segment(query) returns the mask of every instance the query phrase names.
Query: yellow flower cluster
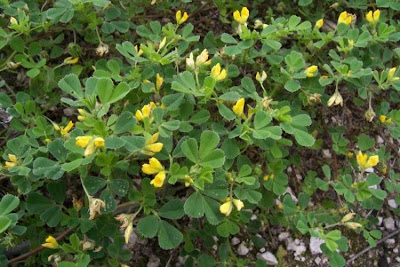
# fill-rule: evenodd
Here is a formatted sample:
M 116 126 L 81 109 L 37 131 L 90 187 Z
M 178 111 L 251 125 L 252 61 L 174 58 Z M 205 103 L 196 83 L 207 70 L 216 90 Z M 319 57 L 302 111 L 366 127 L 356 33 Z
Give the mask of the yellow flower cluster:
M 46 239 L 44 244 L 42 244 L 43 247 L 51 249 L 56 249 L 60 247 L 60 246 L 57 241 L 53 236 L 48 236 Z
M 151 180 L 150 184 L 151 184 L 155 187 L 162 187 L 165 179 L 166 175 L 164 167 L 156 158 L 153 157 L 149 159 L 149 164 L 143 164 L 142 167 L 142 172 L 149 175 L 156 174 L 156 176 Z
M 309 77 L 315 77 L 318 71 L 318 66 L 314 65 L 313 65 L 309 67 L 305 70 L 305 72 L 308 78 Z
M 183 11 L 179 10 L 176 13 L 176 21 L 178 25 L 183 24 L 188 18 L 189 17 L 187 13 L 185 11 L 183 15 L 182 16 L 182 12 Z
M 163 147 L 163 143 L 159 142 L 157 142 L 160 134 L 158 132 L 151 136 L 151 138 L 146 141 L 146 143 L 145 147 L 141 152 L 149 156 L 153 156 L 154 154 L 159 152 L 161 151 Z
M 231 213 L 233 209 L 233 207 L 234 205 L 239 212 L 244 206 L 244 204 L 241 200 L 237 199 L 232 199 L 229 197 L 225 199 L 223 204 L 221 204 L 219 209 L 221 213 L 225 215 L 225 216 L 229 216 Z
M 239 10 L 237 10 L 233 13 L 233 17 L 235 21 L 242 25 L 246 24 L 247 20 L 249 16 L 249 9 L 248 11 L 247 7 L 243 7 L 240 13 Z
M 87 113 L 84 109 L 78 109 L 78 113 L 81 114 L 77 116 L 77 119 L 80 121 L 84 121 L 87 117 L 89 115 L 88 111 Z
M 5 166 L 7 169 L 18 165 L 18 161 L 17 157 L 13 154 L 8 154 L 8 157 L 10 161 L 6 161 L 5 164 Z
M 66 137 L 70 136 L 69 135 L 69 131 L 70 132 L 74 125 L 75 124 L 71 121 L 69 121 L 67 125 L 68 126 L 63 127 L 62 125 L 61 127 L 54 123 L 53 126 L 56 131 L 60 131 L 61 135 L 62 135 Z
M 163 85 L 164 79 L 158 72 L 156 75 L 156 90 L 158 91 L 161 87 Z
M 76 145 L 83 148 L 87 148 L 86 149 L 84 153 L 85 157 L 87 157 L 91 155 L 95 152 L 96 148 L 101 148 L 105 146 L 105 141 L 104 139 L 100 137 L 88 136 L 80 136 L 76 137 Z
M 227 77 L 227 73 L 226 69 L 221 69 L 220 63 L 217 63 L 211 70 L 211 76 L 215 78 L 218 81 L 220 81 L 226 78 Z
M 342 12 L 339 16 L 338 20 L 338 24 L 343 23 L 348 25 L 351 24 L 352 20 L 352 15 L 346 11 Z
M 385 115 L 381 115 L 379 118 L 379 119 L 381 123 L 390 124 L 392 123 L 392 119 L 391 118 L 387 118 L 387 116 Z
M 79 57 L 74 57 L 76 58 L 71 57 L 67 57 L 64 61 L 64 64 L 75 64 L 79 62 Z
M 380 11 L 378 8 L 377 10 L 373 12 L 371 9 L 366 15 L 366 17 L 367 21 L 373 24 L 376 24 L 379 20 L 380 15 Z
M 150 102 L 149 104 L 143 106 L 141 110 L 137 110 L 135 114 L 136 119 L 139 121 L 144 121 L 146 118 L 150 118 L 151 116 L 152 110 L 156 108 L 157 106 L 154 102 Z M 164 108 L 163 104 L 162 106 L 161 104 L 161 108 Z
M 379 156 L 377 155 L 372 156 L 368 157 L 368 155 L 364 154 L 363 155 L 361 151 L 360 150 L 356 157 L 358 165 L 359 165 L 362 170 L 364 170 L 368 168 L 376 166 L 379 162 Z

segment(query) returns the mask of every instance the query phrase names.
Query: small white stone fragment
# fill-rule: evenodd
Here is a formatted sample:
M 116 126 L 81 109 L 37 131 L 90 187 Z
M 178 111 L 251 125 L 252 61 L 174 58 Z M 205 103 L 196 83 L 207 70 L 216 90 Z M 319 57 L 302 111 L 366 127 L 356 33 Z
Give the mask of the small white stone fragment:
M 396 229 L 395 226 L 395 222 L 393 218 L 391 217 L 387 217 L 389 218 L 384 219 L 383 223 L 385 228 L 388 230 L 392 231 Z
M 380 216 L 376 218 L 378 218 L 378 226 L 382 226 L 381 225 L 383 221 L 383 217 Z
M 249 250 L 246 246 L 246 245 L 243 241 L 239 246 L 237 251 L 238 255 L 243 256 L 248 254 Z
M 398 248 L 394 248 L 393 251 L 393 252 L 397 254 L 398 252 L 399 254 L 399 249 Z
M 310 240 L 310 250 L 313 256 L 314 255 L 321 254 L 322 252 L 321 247 L 320 249 L 321 244 L 325 243 L 325 241 L 320 238 L 316 237 L 311 237 Z
M 400 262 L 400 257 L 396 257 L 396 261 L 399 262 Z
M 323 158 L 327 158 L 328 159 L 332 158 L 332 155 L 329 149 L 324 149 L 323 148 L 322 153 Z
M 258 258 L 265 260 L 267 265 L 276 265 L 278 264 L 278 260 L 276 259 L 275 255 L 268 251 L 259 255 L 260 257 Z
M 383 144 L 384 142 L 384 140 L 381 136 L 377 135 L 376 138 L 376 142 L 379 144 Z
M 317 258 L 316 257 L 314 261 L 318 266 L 321 262 L 321 258 L 319 257 L 318 257 Z
M 390 199 L 389 201 L 388 199 L 388 204 L 391 208 L 396 209 L 398 208 L 398 206 L 395 200 L 394 199 Z
M 265 248 L 261 248 L 259 251 L 262 253 L 263 253 L 267 250 Z
M 290 235 L 289 232 L 283 232 L 281 233 L 280 233 L 278 237 L 279 241 L 281 241 L 286 240 L 289 236 Z
M 234 246 L 239 244 L 240 243 L 240 239 L 236 237 L 233 237 L 231 240 L 231 244 Z
M 258 217 L 254 214 L 253 214 L 250 219 L 252 221 L 256 220 L 257 218 Z

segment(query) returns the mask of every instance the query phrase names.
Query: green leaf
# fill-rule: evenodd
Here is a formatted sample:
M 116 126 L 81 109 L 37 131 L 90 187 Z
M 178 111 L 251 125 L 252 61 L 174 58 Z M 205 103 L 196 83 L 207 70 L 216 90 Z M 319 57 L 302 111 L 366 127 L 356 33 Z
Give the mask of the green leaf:
M 78 158 L 80 159 L 77 159 L 73 161 L 66 163 L 62 164 L 61 167 L 64 171 L 69 172 L 70 172 L 76 169 L 80 166 L 81 166 L 82 163 L 84 159 L 82 158 Z
M 375 146 L 375 140 L 371 138 L 364 134 L 361 134 L 357 137 L 358 141 L 359 149 L 363 151 L 367 150 Z
M 82 89 L 81 84 L 78 77 L 74 74 L 70 74 L 66 76 L 58 82 L 58 86 L 64 91 L 71 95 L 72 96 L 79 99 L 83 98 L 83 93 Z
M 11 219 L 5 216 L 0 216 L 0 233 L 1 233 L 7 230 L 9 226 L 10 226 L 12 221 L 11 220 Z
M 183 236 L 181 232 L 176 228 L 167 222 L 161 219 L 158 234 L 158 242 L 161 248 L 164 249 L 172 249 L 176 247 L 182 242 L 183 238 Z
M 123 196 L 128 192 L 129 187 L 129 183 L 127 180 L 121 179 L 114 179 L 110 182 L 110 186 L 114 193 L 118 194 L 117 195 L 122 197 Z
M 137 226 L 139 233 L 145 237 L 149 238 L 153 238 L 157 233 L 160 225 L 159 220 L 156 215 L 152 215 L 145 217 L 140 220 Z
M 136 152 L 143 149 L 145 146 L 146 141 L 144 137 L 140 136 L 124 136 L 120 138 L 124 141 L 125 141 L 125 145 L 124 146 L 128 151 L 132 152 Z
M 107 149 L 118 149 L 124 146 L 125 145 L 125 141 L 118 137 L 114 136 L 110 136 L 105 139 L 105 145 Z
M 125 97 L 131 90 L 133 88 L 130 88 L 128 84 L 126 82 L 122 82 L 118 84 L 113 91 L 111 96 L 109 100 L 108 99 L 108 103 L 113 103 L 118 101 Z
M 101 178 L 92 176 L 88 176 L 88 177 L 83 178 L 83 184 L 88 192 L 88 193 L 92 195 L 96 193 L 107 184 L 106 180 Z
M 159 215 L 164 218 L 169 219 L 179 219 L 183 217 L 184 215 L 184 204 L 181 200 L 177 199 L 173 199 L 164 205 L 159 211 Z
M 54 206 L 47 209 L 40 215 L 40 219 L 45 222 L 50 227 L 56 227 L 60 222 L 62 218 L 62 211 L 61 206 Z
M 101 78 L 100 80 L 99 78 L 96 85 L 98 96 L 102 104 L 108 104 L 113 93 L 114 87 L 114 85 L 111 79 L 105 78 Z
M 202 194 L 200 192 L 196 192 L 189 196 L 184 205 L 184 213 L 193 218 L 199 218 L 203 216 L 205 212 L 203 198 Z
M 300 145 L 308 147 L 312 146 L 315 142 L 315 138 L 313 136 L 306 132 L 302 130 L 295 128 L 293 128 L 294 134 L 296 140 Z
M 171 88 L 176 91 L 187 94 L 192 94 L 196 96 L 200 96 L 204 94 L 197 92 L 196 83 L 192 73 L 188 71 L 184 72 L 174 76 L 174 80 L 172 84 Z
M 338 244 L 333 240 L 331 239 L 327 239 L 326 238 L 325 243 L 329 250 L 334 251 L 338 248 Z
M 194 163 L 197 163 L 199 157 L 198 152 L 198 146 L 197 142 L 194 138 L 190 138 L 183 143 L 181 147 L 182 151 L 188 159 Z
M 269 124 L 272 121 L 272 117 L 267 113 L 266 112 L 261 110 L 256 113 L 254 120 L 254 127 L 255 129 L 259 129 L 263 128 Z
M 137 121 L 136 119 L 131 112 L 126 111 L 122 113 L 121 113 L 116 122 L 114 129 L 114 133 L 116 134 L 120 134 L 128 131 L 131 130 L 136 123 Z
M 0 203 L 0 216 L 6 215 L 16 208 L 17 207 L 18 207 L 20 201 L 18 197 L 8 194 L 7 194 L 3 196 Z
M 306 114 L 302 114 L 292 117 L 291 125 L 292 124 L 296 126 L 310 126 L 312 122 L 310 116 Z
M 205 156 L 205 157 L 200 159 L 199 165 L 203 166 L 204 167 L 210 167 L 214 169 L 222 167 L 225 161 L 225 157 L 224 152 L 220 149 L 215 149 L 210 153 Z
M 291 53 L 286 56 L 284 60 L 288 67 L 290 73 L 294 73 L 298 71 L 304 67 L 305 66 L 305 62 L 301 53 L 295 51 L 291 51 Z M 295 16 L 290 17 L 290 21 L 294 22 L 294 19 L 291 18 L 296 18 L 297 23 L 301 22 L 300 21 L 300 18 Z
M 53 206 L 53 202 L 49 200 L 49 199 L 38 193 L 34 192 L 32 193 L 30 193 L 27 198 L 27 208 L 28 212 L 34 214 L 42 212 L 48 208 L 52 207 Z
M 204 209 L 207 220 L 210 224 L 215 225 L 216 225 L 222 221 L 224 217 L 220 212 L 219 209 L 220 203 L 208 197 L 204 197 L 203 200 Z
M 37 157 L 33 163 L 33 174 L 37 175 L 38 176 L 42 176 L 42 175 L 47 178 L 53 179 L 57 179 L 61 178 L 64 173 L 64 171 L 61 167 L 61 166 L 57 164 L 57 162 L 51 160 L 46 158 L 41 157 Z
M 199 153 L 200 157 L 203 157 L 210 153 L 219 143 L 220 139 L 218 134 L 212 131 L 205 131 L 201 134 L 200 141 L 200 146 Z
M 295 92 L 301 88 L 301 87 L 300 83 L 297 80 L 291 79 L 287 81 L 284 86 L 285 89 L 290 92 Z

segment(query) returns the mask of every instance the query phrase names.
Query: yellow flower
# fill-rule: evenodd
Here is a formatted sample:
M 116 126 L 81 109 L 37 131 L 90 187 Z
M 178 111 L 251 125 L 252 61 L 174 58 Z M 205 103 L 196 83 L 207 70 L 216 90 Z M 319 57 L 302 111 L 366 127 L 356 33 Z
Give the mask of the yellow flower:
M 103 139 L 104 138 L 98 137 L 94 139 L 94 143 L 96 147 L 100 147 L 100 148 L 105 146 L 105 140 Z
M 51 140 L 50 138 L 46 138 L 44 141 L 46 142 L 44 143 L 48 143 L 52 141 Z
M 379 120 L 383 123 L 387 122 L 386 121 L 387 116 L 383 115 L 382 114 L 379 118 Z
M 178 10 L 176 13 L 176 21 L 178 25 L 179 25 L 185 22 L 188 18 L 188 15 L 185 11 L 182 17 L 182 13 L 181 10 Z
M 256 76 L 256 80 L 260 83 L 262 83 L 266 80 L 267 76 L 266 72 L 264 71 L 263 70 L 261 76 L 259 72 L 257 72 Z
M 231 201 L 228 201 L 226 202 L 221 205 L 220 206 L 219 211 L 220 209 L 220 212 L 226 216 L 229 216 L 232 210 L 233 206 Z
M 10 161 L 6 161 L 5 164 L 5 166 L 7 169 L 18 165 L 18 161 L 17 157 L 13 154 L 8 154 L 8 157 Z
M 85 157 L 87 157 L 91 155 L 95 152 L 95 147 L 96 149 L 94 142 L 91 142 L 86 148 L 84 153 Z
M 377 155 L 372 156 L 368 157 L 366 154 L 362 154 L 362 153 L 360 150 L 356 157 L 358 165 L 364 170 L 365 169 L 376 166 L 379 162 L 379 156 Z
M 196 57 L 196 66 L 199 67 L 203 65 L 207 65 L 211 64 L 211 60 L 208 60 L 208 56 L 209 57 L 207 49 L 204 49 L 200 54 L 200 55 Z
M 245 103 L 245 99 L 244 98 L 240 98 L 242 99 L 239 99 L 233 107 L 232 109 L 235 114 L 239 117 L 242 117 L 243 115 L 244 107 Z
M 150 115 L 153 107 L 154 108 L 157 106 L 153 103 L 155 102 L 151 102 L 151 103 L 144 106 L 143 107 L 141 110 L 137 110 L 135 114 L 135 116 L 138 121 L 143 121 L 145 117 L 146 118 L 150 117 Z
M 316 22 L 315 27 L 319 29 L 323 26 L 324 22 L 324 20 L 322 19 L 320 19 Z
M 187 67 L 189 67 L 191 69 L 195 69 L 195 65 L 193 53 L 190 53 L 189 57 L 187 58 L 186 59 L 186 63 Z
M 146 141 L 146 145 L 144 149 L 141 151 L 142 153 L 150 156 L 154 155 L 154 153 L 157 153 L 161 151 L 163 147 L 163 143 L 160 142 L 156 143 L 159 137 L 159 133 L 158 132 L 151 137 L 151 138 Z
M 56 249 L 60 247 L 56 239 L 52 236 L 48 236 L 45 241 L 47 243 L 42 244 L 43 247 L 51 249 Z
M 305 70 L 305 74 L 306 72 L 307 77 L 312 77 L 316 76 L 316 74 L 318 70 L 318 66 L 314 65 L 313 65 L 309 67 Z
M 338 20 L 338 24 L 343 23 L 349 25 L 347 24 L 351 24 L 352 20 L 352 18 L 351 14 L 348 14 L 347 11 L 343 11 L 339 16 Z
M 351 158 L 354 156 L 354 153 L 349 151 L 347 154 L 348 157 Z
M 380 15 L 380 11 L 379 9 L 375 11 L 374 12 L 370 11 L 366 14 L 366 17 L 367 21 L 373 24 L 376 24 L 379 20 Z
M 192 183 L 193 184 L 194 181 L 193 180 L 189 175 L 185 175 L 184 179 L 185 181 L 185 187 L 189 187 Z
M 246 23 L 249 16 L 249 9 L 248 11 L 247 7 L 243 7 L 240 13 L 237 9 L 233 14 L 234 20 L 240 24 L 244 25 Z
M 162 187 L 166 176 L 165 171 L 161 171 L 154 177 L 155 178 L 151 180 L 150 184 L 151 184 L 155 187 Z
M 227 76 L 226 68 L 221 70 L 221 68 L 220 63 L 217 63 L 211 70 L 211 76 L 215 78 L 218 81 L 225 79 Z
M 167 40 L 165 36 L 162 41 L 161 41 L 159 45 L 159 49 L 162 49 L 165 45 Z
M 164 169 L 163 165 L 155 158 L 153 157 L 149 159 L 149 164 L 143 164 L 142 167 L 142 172 L 146 174 L 155 174 L 160 172 L 164 170 Z
M 239 212 L 244 206 L 244 204 L 241 200 L 237 199 L 233 199 L 233 203 L 236 207 Z
M 156 88 L 158 91 L 161 87 L 164 81 L 163 77 L 158 74 L 160 73 L 157 73 L 156 76 Z
M 396 72 L 397 68 L 395 67 L 394 67 L 390 69 L 388 73 L 388 78 L 386 79 L 390 82 L 394 82 L 399 80 L 400 78 L 398 77 L 393 77 Z
M 10 20 L 10 24 L 13 25 L 18 25 L 18 22 L 15 17 L 11 17 Z
M 79 136 L 77 137 L 76 138 L 76 145 L 81 147 L 84 148 L 85 148 L 92 139 L 94 137 L 90 136 Z
M 71 121 L 70 120 L 66 127 L 62 127 L 60 128 L 60 132 L 63 136 L 67 136 L 70 131 L 74 125 L 75 124 Z
M 71 57 L 67 57 L 64 61 L 64 64 L 74 64 L 78 63 L 79 59 L 79 57 L 74 57 L 76 58 Z
M 139 46 L 135 45 L 134 48 L 136 52 L 139 57 L 143 54 L 143 50 L 140 48 L 139 50 L 138 47 Z

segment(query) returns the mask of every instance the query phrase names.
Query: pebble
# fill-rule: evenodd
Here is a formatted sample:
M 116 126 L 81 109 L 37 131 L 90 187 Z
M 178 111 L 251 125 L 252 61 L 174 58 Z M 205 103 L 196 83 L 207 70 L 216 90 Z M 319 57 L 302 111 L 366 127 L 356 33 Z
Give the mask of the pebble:
M 376 138 L 376 142 L 379 144 L 383 144 L 384 142 L 384 140 L 381 136 L 377 135 Z
M 63 111 L 64 115 L 67 117 L 71 117 L 74 113 L 74 111 L 70 108 L 65 108 Z
M 329 149 L 323 149 L 322 152 L 323 158 L 327 158 L 328 159 L 332 158 L 332 155 Z
M 290 237 L 288 240 L 287 250 L 291 250 L 294 251 L 294 256 L 296 257 L 306 251 L 307 249 L 304 243 L 299 240 L 300 239 L 295 239 L 294 243 L 293 241 Z
M 146 266 L 149 267 L 156 267 L 160 266 L 161 261 L 157 256 L 153 255 L 151 255 L 149 259 L 149 261 Z
M 325 243 L 325 241 L 320 238 L 316 237 L 311 237 L 310 240 L 310 250 L 313 256 L 314 255 L 321 254 L 322 252 L 321 247 L 320 249 L 321 244 Z
M 319 257 L 318 257 L 317 258 L 316 257 L 314 261 L 318 266 L 321 262 L 321 258 Z
M 383 217 L 380 216 L 376 218 L 378 218 L 378 226 L 381 226 L 383 221 Z
M 390 199 L 389 201 L 388 199 L 388 204 L 391 208 L 396 209 L 398 208 L 398 206 L 395 200 L 394 199 Z
M 290 235 L 289 232 L 283 232 L 281 233 L 280 233 L 278 237 L 279 241 L 281 241 L 286 240 L 289 236 Z
M 246 246 L 245 242 L 242 242 L 239 246 L 237 251 L 238 255 L 243 256 L 248 254 L 249 250 Z
M 257 218 L 258 217 L 254 214 L 253 214 L 250 219 L 252 221 L 256 220 Z
M 399 262 L 400 262 L 400 257 L 396 257 L 396 261 Z
M 385 228 L 388 230 L 391 230 L 392 231 L 396 229 L 395 226 L 395 222 L 393 218 L 391 217 L 387 217 L 389 218 L 384 219 L 383 223 Z
M 258 258 L 261 259 L 265 260 L 267 265 L 276 265 L 278 264 L 278 260 L 276 259 L 275 255 L 268 251 L 267 252 L 260 254 Z
M 261 248 L 259 251 L 262 253 L 263 253 L 267 250 L 265 248 Z
M 394 248 L 396 242 L 395 239 L 387 239 L 385 242 L 386 246 L 389 248 Z
M 231 240 L 231 244 L 234 246 L 239 244 L 240 243 L 240 239 L 236 237 L 233 237 Z
M 399 249 L 398 248 L 394 248 L 393 251 L 393 252 L 397 254 L 398 252 L 399 254 Z

